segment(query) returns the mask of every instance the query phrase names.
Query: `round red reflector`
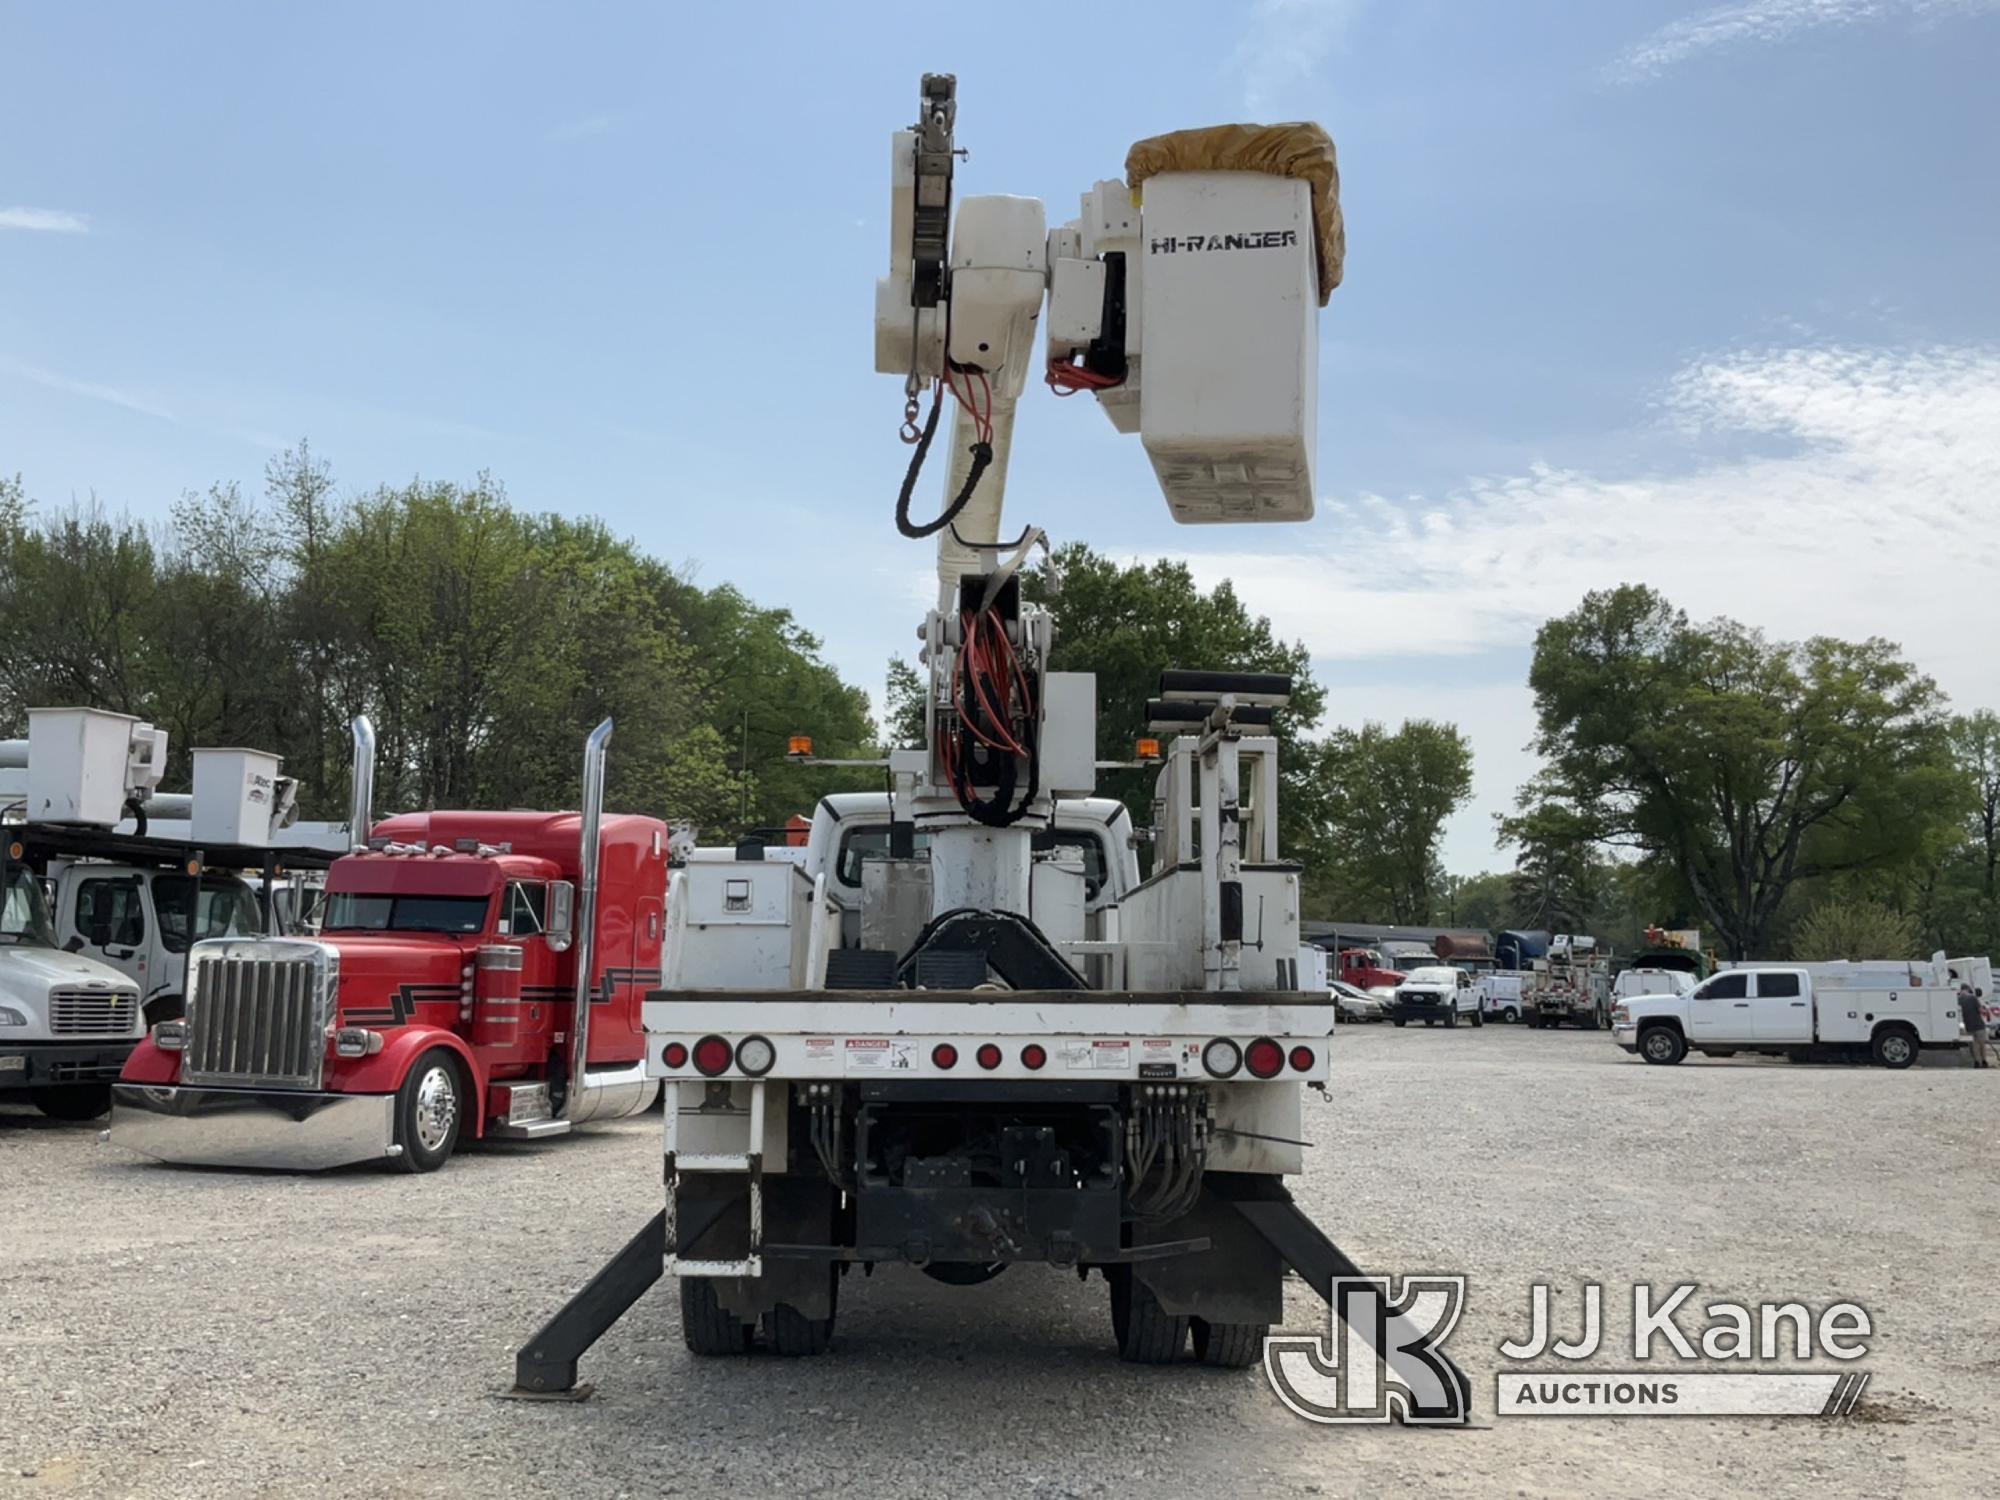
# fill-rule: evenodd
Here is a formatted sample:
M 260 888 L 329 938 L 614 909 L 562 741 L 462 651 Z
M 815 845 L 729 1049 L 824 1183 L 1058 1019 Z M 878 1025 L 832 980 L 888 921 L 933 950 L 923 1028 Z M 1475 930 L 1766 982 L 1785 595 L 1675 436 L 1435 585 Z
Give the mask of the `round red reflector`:
M 1244 1051 L 1245 1065 L 1253 1076 L 1266 1079 L 1276 1076 L 1282 1068 L 1285 1060 L 1283 1051 L 1275 1041 L 1267 1038 L 1259 1038 L 1248 1045 Z
M 976 1060 L 982 1069 L 991 1070 L 997 1068 L 1002 1060 L 1002 1051 L 995 1043 L 981 1044 L 976 1053 Z
M 668 1043 L 663 1049 L 662 1060 L 665 1066 L 677 1069 L 685 1067 L 689 1059 L 689 1051 L 685 1044 L 676 1041 Z
M 1289 1055 L 1290 1066 L 1296 1071 L 1307 1071 L 1314 1065 L 1315 1055 L 1311 1048 L 1301 1045 L 1293 1048 Z
M 721 1037 L 712 1035 L 703 1038 L 696 1043 L 693 1050 L 693 1059 L 696 1069 L 705 1076 L 718 1076 L 729 1068 L 733 1055 L 731 1045 Z
M 934 1046 L 931 1056 L 934 1066 L 946 1070 L 954 1068 L 958 1060 L 958 1054 L 954 1045 L 947 1043 L 941 1043 Z
M 1021 1051 L 1021 1063 L 1030 1070 L 1039 1070 L 1044 1066 L 1047 1060 L 1046 1050 L 1039 1044 L 1029 1043 Z

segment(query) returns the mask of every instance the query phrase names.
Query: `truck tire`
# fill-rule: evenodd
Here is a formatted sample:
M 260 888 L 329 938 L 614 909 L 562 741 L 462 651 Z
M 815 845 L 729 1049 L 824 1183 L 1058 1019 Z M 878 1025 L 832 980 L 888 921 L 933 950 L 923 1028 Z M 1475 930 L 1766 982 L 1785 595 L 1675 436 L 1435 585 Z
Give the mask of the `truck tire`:
M 1261 1362 L 1268 1325 L 1241 1323 L 1214 1323 L 1195 1317 L 1190 1323 L 1194 1356 L 1202 1364 L 1216 1368 L 1239 1369 L 1248 1368 Z
M 807 1317 L 791 1304 L 779 1303 L 763 1315 L 762 1324 L 766 1341 L 773 1352 L 784 1357 L 809 1357 L 824 1354 L 830 1345 L 837 1315 L 838 1269 L 829 1261 L 826 1269 L 829 1285 L 829 1311 L 826 1317 L 817 1319 Z
M 111 1084 L 80 1084 L 35 1088 L 29 1096 L 39 1111 L 50 1119 L 67 1122 L 83 1122 L 98 1118 L 109 1111 L 111 1103 Z
M 1458 1023 L 1458 1015 L 1455 1007 L 1447 1013 L 1444 1023 L 1447 1028 L 1455 1028 Z
M 696 1356 L 727 1356 L 744 1354 L 750 1345 L 754 1325 L 725 1311 L 717 1299 L 713 1279 L 682 1276 L 679 1280 L 684 1344 Z
M 1671 1026 L 1655 1025 L 1646 1028 L 1639 1034 L 1638 1045 L 1640 1054 L 1648 1063 L 1660 1065 L 1674 1065 L 1682 1061 L 1688 1051 L 1684 1037 Z
M 1506 1007 L 1500 1013 L 1500 1018 L 1504 1024 L 1517 1024 L 1520 1019 L 1519 1011 L 1513 1007 Z
M 1476 1028 L 1482 1028 L 1485 1023 L 1485 1018 L 1482 1012 L 1478 1011 L 1471 1012 L 1471 1024 Z
M 456 1059 L 445 1049 L 435 1048 L 422 1054 L 409 1070 L 397 1092 L 394 1111 L 394 1140 L 403 1149 L 392 1160 L 395 1166 L 407 1173 L 424 1173 L 438 1170 L 454 1151 L 460 1135 L 466 1091 Z
M 1877 1029 L 1872 1041 L 1871 1050 L 1874 1061 L 1885 1068 L 1900 1070 L 1910 1067 L 1916 1061 L 1920 1048 L 1917 1037 L 1908 1027 L 1898 1024 L 1890 1024 Z
M 1402 1028 L 1406 1026 L 1408 1018 L 1398 1017 L 1393 1018 L 1393 1025 L 1398 1028 Z
M 1179 1359 L 1189 1332 L 1190 1318 L 1167 1316 L 1152 1290 L 1125 1265 L 1115 1265 L 1109 1271 L 1113 1326 L 1120 1358 L 1126 1362 L 1159 1365 L 1174 1363 Z

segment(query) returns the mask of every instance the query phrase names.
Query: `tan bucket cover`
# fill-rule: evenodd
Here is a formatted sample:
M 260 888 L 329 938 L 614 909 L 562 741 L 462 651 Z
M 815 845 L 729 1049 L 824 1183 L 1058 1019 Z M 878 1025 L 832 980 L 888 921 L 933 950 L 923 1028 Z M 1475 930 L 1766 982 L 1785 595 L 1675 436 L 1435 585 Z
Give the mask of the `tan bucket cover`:
M 1321 305 L 1325 305 L 1344 275 L 1345 233 L 1339 202 L 1338 170 L 1334 143 L 1322 127 L 1311 122 L 1264 126 L 1241 124 L 1194 128 L 1141 139 L 1129 149 L 1125 165 L 1126 183 L 1137 197 L 1145 179 L 1168 172 L 1249 171 L 1304 180 L 1310 184 L 1315 227 Z

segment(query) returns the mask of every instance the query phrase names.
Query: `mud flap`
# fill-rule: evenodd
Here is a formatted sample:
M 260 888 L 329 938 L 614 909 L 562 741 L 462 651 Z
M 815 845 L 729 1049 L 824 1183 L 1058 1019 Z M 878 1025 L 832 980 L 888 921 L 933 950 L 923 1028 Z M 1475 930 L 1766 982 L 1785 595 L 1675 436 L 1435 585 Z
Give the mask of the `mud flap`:
M 1214 1186 L 1219 1180 L 1243 1174 L 1208 1173 L 1195 1209 L 1181 1218 L 1156 1224 L 1134 1224 L 1131 1236 L 1133 1246 L 1205 1238 L 1210 1248 L 1169 1258 L 1136 1262 L 1132 1268 L 1170 1315 L 1198 1317 L 1213 1323 L 1275 1326 L 1283 1321 L 1283 1262 L 1275 1246 Z
M 688 1173 L 678 1178 L 679 1255 L 723 1261 L 742 1257 L 748 1245 L 748 1182 L 737 1174 Z M 832 1316 L 832 1295 L 826 1260 L 789 1259 L 766 1256 L 757 1277 L 714 1277 L 716 1299 L 724 1311 L 750 1322 L 782 1302 L 809 1320 Z M 762 1181 L 764 1237 L 766 1244 L 833 1245 L 835 1193 L 824 1179 L 785 1174 L 765 1176 Z

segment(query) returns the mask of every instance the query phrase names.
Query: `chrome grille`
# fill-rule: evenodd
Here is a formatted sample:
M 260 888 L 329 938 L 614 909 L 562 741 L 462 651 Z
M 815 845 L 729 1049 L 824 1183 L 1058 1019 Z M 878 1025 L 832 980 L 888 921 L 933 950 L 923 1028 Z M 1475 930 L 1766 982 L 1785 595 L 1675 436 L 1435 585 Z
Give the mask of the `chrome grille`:
M 62 1036 L 93 1035 L 129 1036 L 135 1028 L 138 1011 L 137 993 L 102 990 L 59 990 L 52 992 L 50 999 L 51 1034 Z
M 337 957 L 329 947 L 306 940 L 222 940 L 198 945 L 195 956 L 195 979 L 187 1003 L 188 1033 L 181 1072 L 188 1082 L 317 1088 L 321 1083 L 337 979 Z

